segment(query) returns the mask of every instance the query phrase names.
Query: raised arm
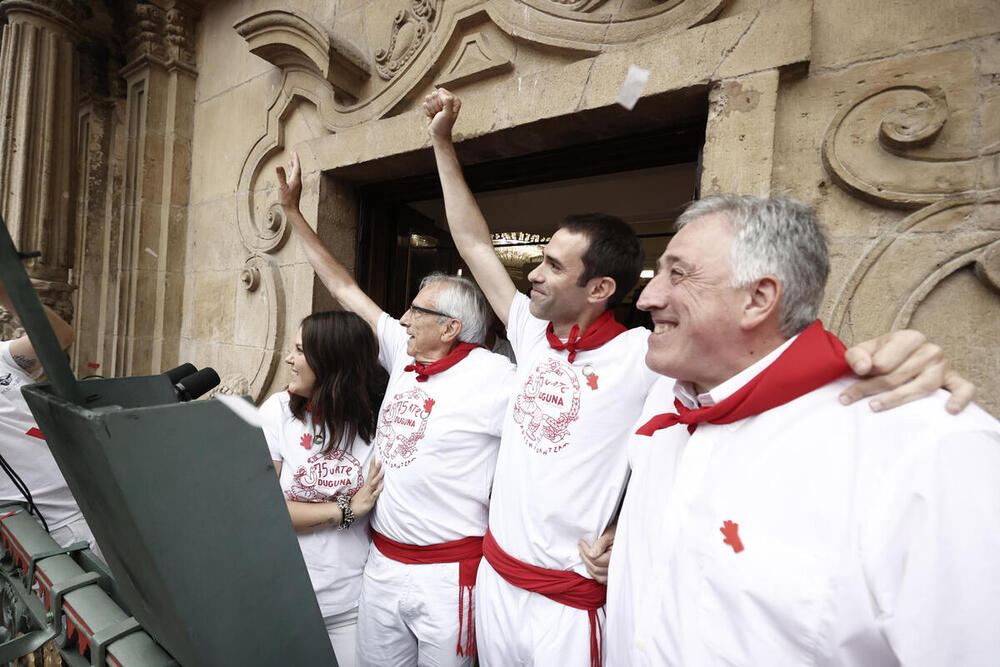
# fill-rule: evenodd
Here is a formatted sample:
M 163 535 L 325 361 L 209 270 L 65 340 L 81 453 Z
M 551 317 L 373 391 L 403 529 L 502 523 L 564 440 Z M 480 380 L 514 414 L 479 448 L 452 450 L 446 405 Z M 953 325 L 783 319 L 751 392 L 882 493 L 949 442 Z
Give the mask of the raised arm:
M 299 159 L 296 153 L 291 152 L 288 170 L 280 166 L 276 169 L 279 187 L 279 200 L 294 233 L 305 249 L 307 259 L 332 296 L 347 310 L 355 313 L 367 322 L 375 332 L 382 309 L 370 298 L 362 290 L 348 270 L 337 260 L 306 221 L 299 208 L 301 193 L 301 171 Z
M 10 352 L 16 364 L 28 372 L 34 372 L 38 366 L 38 359 L 33 347 L 27 335 L 23 335 L 11 342 Z M 75 340 L 75 333 L 70 325 L 49 307 L 43 305 L 44 311 L 62 349 L 67 349 Z M 13 305 L 4 285 L 0 281 L 0 305 L 10 311 L 15 313 Z
M 515 285 L 494 251 L 487 222 L 465 180 L 452 140 L 452 129 L 461 105 L 460 100 L 445 89 L 438 89 L 425 98 L 424 108 L 430 121 L 429 130 L 443 192 L 448 225 L 455 244 L 496 314 L 506 327 L 511 303 L 516 292 Z

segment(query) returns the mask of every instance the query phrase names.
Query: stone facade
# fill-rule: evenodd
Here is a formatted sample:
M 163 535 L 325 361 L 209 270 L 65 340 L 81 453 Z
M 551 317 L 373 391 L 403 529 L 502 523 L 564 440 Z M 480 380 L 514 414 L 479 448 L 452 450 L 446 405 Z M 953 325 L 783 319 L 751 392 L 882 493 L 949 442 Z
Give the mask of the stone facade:
M 466 159 L 481 162 L 531 153 L 544 133 L 548 149 L 670 124 L 680 115 L 705 118 L 700 192 L 788 193 L 817 205 L 832 238 L 833 269 L 822 318 L 849 343 L 907 325 L 919 328 L 945 347 L 957 367 L 980 386 L 979 402 L 1000 416 L 1000 13 L 992 0 L 844 0 L 835 3 L 792 0 L 299 0 L 289 5 L 247 0 L 199 3 L 163 0 L 126 6 L 49 0 L 2 0 L 3 41 L 0 53 L 0 207 L 17 241 L 44 252 L 28 269 L 50 299 L 73 313 L 80 337 L 72 355 L 77 373 L 138 374 L 161 371 L 185 360 L 218 368 L 228 390 L 261 399 L 286 381 L 281 360 L 303 315 L 328 303 L 275 205 L 274 170 L 294 148 L 304 161 L 304 212 L 348 267 L 354 267 L 360 184 L 433 171 L 420 99 L 436 85 L 448 85 L 464 98 L 456 132 Z M 630 63 L 651 71 L 644 97 L 631 113 L 614 104 Z

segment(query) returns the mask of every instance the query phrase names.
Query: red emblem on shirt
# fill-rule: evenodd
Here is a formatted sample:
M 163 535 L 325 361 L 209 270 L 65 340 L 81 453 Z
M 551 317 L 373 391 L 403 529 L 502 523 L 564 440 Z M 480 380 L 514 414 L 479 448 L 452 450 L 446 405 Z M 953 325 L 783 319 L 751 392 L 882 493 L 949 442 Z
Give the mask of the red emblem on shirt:
M 312 437 L 311 434 L 306 433 L 301 436 L 300 444 L 303 448 L 307 450 L 311 448 Z
M 26 435 L 34 437 L 40 439 L 44 440 L 44 437 L 41 431 L 37 427 L 33 427 L 27 431 Z
M 379 417 L 377 429 L 376 441 L 383 463 L 393 468 L 399 468 L 409 465 L 415 458 L 420 440 L 424 437 L 430 412 L 435 403 L 422 389 L 414 388 L 391 396 L 386 395 Z
M 311 457 L 293 473 L 292 484 L 285 494 L 286 499 L 301 502 L 321 502 L 330 500 L 334 495 L 345 495 L 352 496 L 364 485 L 365 478 L 361 464 L 354 456 L 343 450 L 330 449 L 327 453 L 319 452 Z
M 725 536 L 723 542 L 731 546 L 735 553 L 740 553 L 744 548 L 743 544 L 738 534 L 739 525 L 726 519 L 719 531 Z
M 574 368 L 558 359 L 547 358 L 542 360 L 528 377 L 521 389 L 514 399 L 513 418 L 520 426 L 524 443 L 540 454 L 556 453 L 568 444 L 568 433 L 570 425 L 578 419 L 580 405 L 580 383 Z

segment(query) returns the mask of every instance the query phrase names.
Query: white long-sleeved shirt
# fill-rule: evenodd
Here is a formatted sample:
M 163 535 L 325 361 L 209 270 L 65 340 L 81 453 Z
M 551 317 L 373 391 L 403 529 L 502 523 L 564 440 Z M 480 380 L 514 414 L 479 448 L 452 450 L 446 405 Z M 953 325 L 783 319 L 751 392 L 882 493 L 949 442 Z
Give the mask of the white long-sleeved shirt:
M 700 424 L 692 436 L 682 424 L 656 432 L 652 437 L 631 435 L 628 452 L 632 476 L 621 516 L 610 568 L 606 634 L 607 666 L 634 665 L 996 665 L 1000 659 L 1000 423 L 974 405 L 955 417 L 944 412 L 945 392 L 884 413 L 872 413 L 864 402 L 845 407 L 836 398 L 851 379 L 840 380 L 760 415 L 726 425 Z M 720 402 L 774 360 L 772 355 L 701 397 L 665 378 L 654 385 L 638 423 L 672 409 L 675 395 L 690 407 Z

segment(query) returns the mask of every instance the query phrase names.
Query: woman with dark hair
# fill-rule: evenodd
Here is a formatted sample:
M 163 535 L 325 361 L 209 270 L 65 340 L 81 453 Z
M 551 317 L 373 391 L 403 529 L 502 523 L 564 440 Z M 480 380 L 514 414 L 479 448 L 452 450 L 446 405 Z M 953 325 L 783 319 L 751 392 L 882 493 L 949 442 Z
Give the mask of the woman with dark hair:
M 263 429 L 311 580 L 340 666 L 353 667 L 355 663 L 357 609 L 363 571 L 369 549 L 368 515 L 381 492 L 383 474 L 371 444 L 376 428 L 376 418 L 385 385 L 385 374 L 378 363 L 376 342 L 369 326 L 354 313 L 329 311 L 312 314 L 304 319 L 297 334 L 295 348 L 284 361 L 292 367 L 288 391 L 274 394 L 262 405 Z

